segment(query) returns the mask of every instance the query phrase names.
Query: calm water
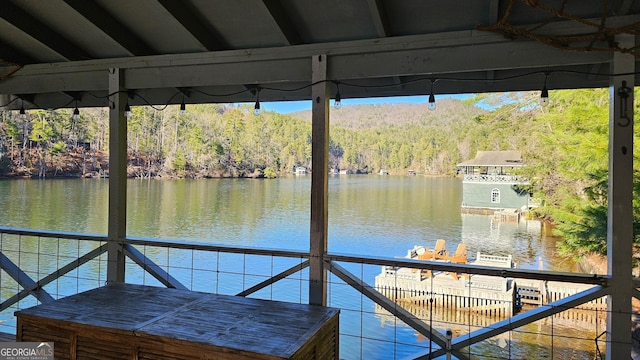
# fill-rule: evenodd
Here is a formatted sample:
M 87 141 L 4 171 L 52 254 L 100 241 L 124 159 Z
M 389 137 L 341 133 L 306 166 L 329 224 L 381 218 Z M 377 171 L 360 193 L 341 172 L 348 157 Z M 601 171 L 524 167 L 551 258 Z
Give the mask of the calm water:
M 505 255 L 510 253 L 522 268 L 537 268 L 541 256 L 546 269 L 564 271 L 573 269 L 573 264 L 554 255 L 555 238 L 541 234 L 539 224 L 495 224 L 486 216 L 460 214 L 461 182 L 457 179 L 444 178 L 377 176 L 343 176 L 329 178 L 329 251 L 353 254 L 391 256 L 404 256 L 413 245 L 432 245 L 438 239 L 445 239 L 451 251 L 459 241 L 467 242 L 469 254 L 479 251 Z M 310 190 L 310 176 L 263 180 L 237 179 L 154 181 L 130 180 L 128 184 L 128 236 L 134 236 L 287 249 L 308 250 Z M 103 234 L 107 233 L 108 180 L 74 180 L 18 180 L 0 181 L 0 225 L 48 230 Z
M 447 240 L 447 249 L 454 250 L 458 242 L 466 242 L 470 256 L 477 251 L 512 256 L 521 268 L 538 268 L 541 262 L 546 270 L 575 271 L 573 262 L 555 256 L 555 238 L 543 235 L 537 222 L 514 224 L 492 222 L 490 216 L 460 215 L 461 181 L 456 179 L 415 176 L 354 176 L 333 176 L 329 182 L 329 252 L 392 257 L 406 255 L 407 250 L 415 245 L 433 246 L 437 238 Z M 266 180 L 232 179 L 153 181 L 129 180 L 128 185 L 128 235 L 132 236 L 283 249 L 308 250 L 310 190 L 310 176 Z M 101 234 L 107 233 L 108 180 L 20 180 L 0 181 L 0 225 L 14 227 Z M 349 287 L 336 285 L 330 288 L 330 305 L 346 308 L 341 315 L 341 331 L 351 335 L 341 340 L 341 357 L 346 358 L 390 358 L 390 353 L 401 358 L 416 351 L 411 344 L 425 347 L 425 342 L 411 329 L 394 323 L 376 310 L 374 304 Z M 380 267 L 355 267 L 354 272 L 372 285 Z M 220 293 L 234 293 L 235 287 L 220 280 Z M 394 349 L 393 339 L 409 345 L 407 349 Z M 362 313 L 379 313 L 374 316 L 363 316 Z

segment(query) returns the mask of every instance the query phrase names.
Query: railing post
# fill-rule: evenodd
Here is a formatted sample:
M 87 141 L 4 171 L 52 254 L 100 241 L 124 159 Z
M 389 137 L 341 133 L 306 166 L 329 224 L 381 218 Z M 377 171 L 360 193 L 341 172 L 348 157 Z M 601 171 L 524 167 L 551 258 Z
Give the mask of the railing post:
M 310 233 L 309 302 L 313 305 L 327 305 L 327 273 L 323 263 L 323 257 L 328 248 L 328 240 L 327 236 L 328 226 L 328 158 L 329 130 L 329 85 L 327 81 L 327 58 L 325 54 L 312 56 L 312 116 L 312 173 L 311 196 Z
M 608 275 L 610 275 L 610 294 L 607 298 L 607 338 L 606 359 L 630 359 L 632 347 L 631 299 L 633 295 L 632 260 L 633 248 L 633 148 L 634 124 L 633 120 L 634 106 L 633 88 L 634 84 L 635 59 L 633 55 L 615 52 L 611 68 L 613 74 L 628 74 L 612 77 L 610 89 L 609 133 L 608 231 L 607 236 Z M 622 48 L 633 48 L 635 44 L 635 37 L 631 35 L 621 35 L 616 38 Z
M 107 239 L 108 245 L 107 282 L 125 282 L 125 260 L 122 241 L 126 238 L 126 195 L 127 165 L 127 123 L 124 111 L 127 99 L 127 95 L 124 85 L 124 69 L 112 68 L 109 72 L 109 94 L 113 94 L 110 98 L 109 125 L 109 193 L 108 216 L 108 230 Z

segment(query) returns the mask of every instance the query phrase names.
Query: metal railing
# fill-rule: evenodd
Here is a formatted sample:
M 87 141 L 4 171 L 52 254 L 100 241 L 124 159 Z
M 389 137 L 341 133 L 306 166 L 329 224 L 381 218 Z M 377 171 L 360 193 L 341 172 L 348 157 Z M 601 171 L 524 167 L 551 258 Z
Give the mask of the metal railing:
M 462 181 L 469 182 L 480 182 L 503 183 L 528 183 L 528 179 L 520 176 L 512 175 L 485 174 L 465 174 Z
M 537 354 L 561 354 L 589 346 L 584 358 L 596 357 L 607 344 L 603 334 L 606 309 L 596 303 L 609 292 L 607 276 L 559 273 L 430 261 L 325 253 L 323 258 L 329 288 L 327 306 L 341 308 L 341 358 L 392 358 L 430 359 L 450 354 L 460 359 L 483 358 L 527 358 L 526 353 L 534 347 Z M 309 279 L 308 275 L 309 253 L 301 251 L 280 250 L 137 238 L 128 238 L 120 243 L 127 258 L 125 282 L 301 303 L 308 302 Z M 0 227 L 0 332 L 15 332 L 14 311 L 105 285 L 108 264 L 106 236 L 37 231 Z M 499 317 L 494 316 L 484 301 L 471 295 L 481 287 L 474 279 L 482 277 L 520 281 L 527 280 L 587 285 L 584 290 L 528 310 Z M 432 287 L 421 288 L 415 283 L 402 283 L 406 280 L 397 276 L 395 295 L 376 287 L 374 278 L 388 269 L 404 270 L 418 275 L 418 281 Z M 462 287 L 460 295 L 444 293 L 432 283 L 453 274 Z M 568 335 L 558 328 L 565 329 L 567 321 L 586 321 L 586 331 Z M 570 310 L 579 315 L 562 316 Z M 567 348 L 566 343 L 575 344 L 576 349 Z M 447 329 L 451 329 L 451 336 L 447 337 Z M 432 275 L 420 277 L 427 272 Z

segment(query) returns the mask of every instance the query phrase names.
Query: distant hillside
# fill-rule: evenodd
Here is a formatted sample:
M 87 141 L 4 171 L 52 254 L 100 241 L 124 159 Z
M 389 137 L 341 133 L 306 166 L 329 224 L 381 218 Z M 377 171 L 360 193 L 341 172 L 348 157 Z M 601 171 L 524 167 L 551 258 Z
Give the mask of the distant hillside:
M 429 126 L 441 126 L 453 122 L 467 121 L 479 115 L 487 113 L 487 111 L 456 99 L 443 99 L 437 101 L 437 107 L 434 111 L 427 110 L 427 104 L 411 104 L 407 103 L 362 105 L 343 105 L 340 109 L 330 108 L 330 114 L 331 125 L 352 129 L 365 129 L 413 124 Z M 291 113 L 291 116 L 309 121 L 311 120 L 311 110 Z

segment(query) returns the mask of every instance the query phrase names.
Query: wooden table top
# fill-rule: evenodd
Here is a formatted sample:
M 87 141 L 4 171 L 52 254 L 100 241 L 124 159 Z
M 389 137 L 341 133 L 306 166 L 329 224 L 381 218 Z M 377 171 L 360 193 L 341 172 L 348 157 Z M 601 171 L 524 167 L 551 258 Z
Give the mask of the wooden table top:
M 108 328 L 112 331 L 127 333 L 137 336 L 163 337 L 246 351 L 285 357 L 290 356 L 301 346 L 324 324 L 339 313 L 338 309 L 317 306 L 247 298 L 131 284 L 113 284 L 16 312 L 16 316 L 34 316 L 82 325 Z

